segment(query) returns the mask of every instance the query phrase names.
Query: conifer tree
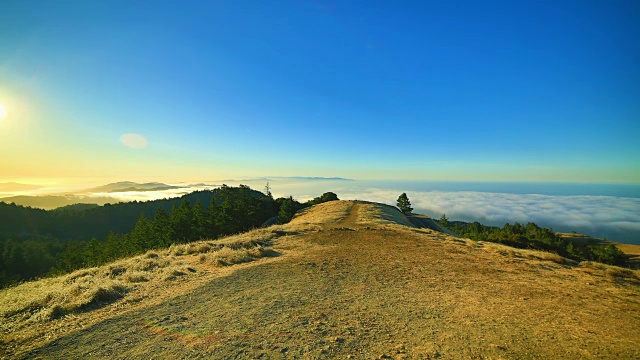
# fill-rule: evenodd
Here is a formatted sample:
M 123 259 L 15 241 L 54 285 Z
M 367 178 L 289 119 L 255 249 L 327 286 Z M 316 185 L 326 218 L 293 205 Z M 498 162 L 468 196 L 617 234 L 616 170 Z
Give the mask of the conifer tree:
M 269 182 L 267 182 L 264 189 L 264 194 L 268 197 L 273 200 L 273 196 L 271 192 L 271 188 Z
M 208 210 L 207 233 L 206 237 L 213 239 L 217 238 L 220 233 L 218 229 L 218 225 L 217 221 L 218 215 L 219 217 L 220 208 L 217 203 L 215 196 L 212 196 L 210 204 Z
M 193 240 L 192 217 L 192 210 L 189 202 L 184 198 L 178 207 L 173 207 L 169 217 L 170 219 L 170 224 L 175 242 L 181 243 L 185 243 Z
M 439 221 L 439 224 L 444 227 L 448 227 L 449 226 L 449 222 L 447 216 L 446 218 L 446 213 L 445 215 L 444 212 Z
M 207 220 L 208 216 L 206 211 L 202 205 L 200 199 L 197 199 L 192 210 L 193 235 L 194 240 L 198 240 L 207 237 Z
M 98 266 L 104 263 L 104 246 L 103 242 L 99 241 L 94 236 L 89 242 L 85 248 L 85 266 Z
M 280 209 L 277 222 L 280 224 L 283 224 L 289 222 L 295 214 L 296 210 L 295 202 L 291 196 L 285 199 L 282 203 Z
M 134 228 L 129 235 L 130 239 L 131 249 L 129 249 L 131 253 L 138 253 L 146 250 L 151 248 L 153 244 L 153 233 L 151 223 L 143 212 L 141 212 L 140 216 Z
M 411 213 L 413 209 L 409 200 L 406 194 L 407 193 L 402 193 L 399 197 L 397 201 L 397 207 L 405 214 Z
M 173 238 L 170 223 L 169 217 L 166 212 L 161 205 L 155 212 L 152 227 L 153 231 L 153 235 L 155 243 L 159 246 L 169 246 L 173 242 L 172 239 Z

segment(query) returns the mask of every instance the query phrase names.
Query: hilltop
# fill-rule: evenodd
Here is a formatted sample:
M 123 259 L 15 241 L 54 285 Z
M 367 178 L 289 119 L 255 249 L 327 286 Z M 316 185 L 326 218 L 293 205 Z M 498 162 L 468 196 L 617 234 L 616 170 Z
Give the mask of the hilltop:
M 0 291 L 1 332 L 0 355 L 22 358 L 83 358 L 88 357 L 145 358 L 443 358 L 639 358 L 640 328 L 640 272 L 591 262 L 576 263 L 551 253 L 513 248 L 502 245 L 458 238 L 435 230 L 420 227 L 391 206 L 373 203 L 349 201 L 330 201 L 300 211 L 291 222 L 218 240 L 185 244 L 58 277 L 30 282 Z

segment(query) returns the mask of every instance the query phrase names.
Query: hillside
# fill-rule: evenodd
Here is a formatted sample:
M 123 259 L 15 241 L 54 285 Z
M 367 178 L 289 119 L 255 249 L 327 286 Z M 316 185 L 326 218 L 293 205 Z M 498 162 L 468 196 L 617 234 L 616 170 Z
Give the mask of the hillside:
M 640 272 L 592 263 L 574 263 L 553 254 L 458 238 L 429 229 L 419 228 L 393 207 L 374 203 L 333 201 L 302 210 L 291 222 L 224 239 L 177 246 L 92 269 L 83 270 L 57 278 L 35 281 L 0 291 L 1 340 L 0 357 L 38 358 L 363 358 L 635 358 L 640 357 Z

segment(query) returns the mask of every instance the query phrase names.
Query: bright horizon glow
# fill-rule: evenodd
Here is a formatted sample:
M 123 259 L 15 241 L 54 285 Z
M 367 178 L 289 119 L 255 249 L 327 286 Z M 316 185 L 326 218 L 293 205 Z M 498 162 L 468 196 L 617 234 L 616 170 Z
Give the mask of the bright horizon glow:
M 7 116 L 7 112 L 5 107 L 1 102 L 0 105 L 0 121 L 4 120 Z
M 6 0 L 0 8 L 0 101 L 4 106 L 4 121 L 0 113 L 0 176 L 7 179 L 67 179 L 71 182 L 174 181 L 254 178 L 268 176 L 307 176 L 394 180 L 640 183 L 640 71 L 640 25 L 634 1 L 559 2 L 550 0 L 531 2 L 424 1 L 328 2 L 249 3 L 184 1 L 179 4 L 156 2 L 110 4 L 74 0 L 33 5 L 19 0 Z

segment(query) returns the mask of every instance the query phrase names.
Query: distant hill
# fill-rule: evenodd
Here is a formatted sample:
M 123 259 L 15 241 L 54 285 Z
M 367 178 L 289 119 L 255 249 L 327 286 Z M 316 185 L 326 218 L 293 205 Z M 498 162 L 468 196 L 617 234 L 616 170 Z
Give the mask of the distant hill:
M 140 183 L 126 181 L 109 184 L 93 188 L 87 189 L 83 192 L 105 192 L 109 193 L 114 192 L 120 192 L 143 191 L 159 191 L 166 190 L 183 188 L 183 186 L 170 185 L 158 182 Z
M 293 176 L 289 177 L 269 177 L 266 179 L 270 178 L 275 179 L 286 179 L 303 180 L 316 181 L 320 180 L 333 181 L 353 181 L 355 180 L 346 178 L 338 177 L 312 177 L 296 176 Z
M 100 205 L 96 204 L 86 203 L 80 203 L 76 204 L 68 205 L 57 208 L 52 211 L 56 212 L 78 212 L 99 207 Z
M 26 184 L 13 182 L 8 182 L 4 183 L 0 183 L 0 192 L 8 192 L 25 191 L 38 189 L 43 187 L 42 186 L 30 184 Z
M 119 201 L 116 197 L 102 196 L 69 195 L 41 195 L 35 196 L 19 195 L 17 196 L 13 196 L 0 198 L 0 201 L 8 204 L 14 203 L 18 205 L 48 210 L 79 203 L 94 203 L 100 205 L 108 203 L 115 203 Z

